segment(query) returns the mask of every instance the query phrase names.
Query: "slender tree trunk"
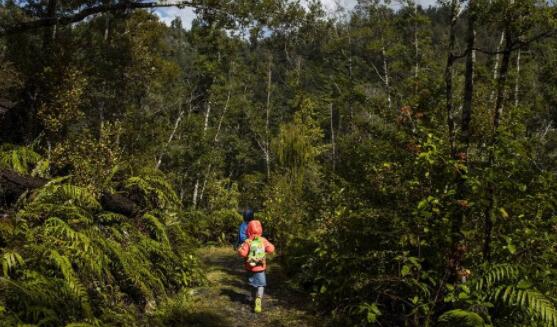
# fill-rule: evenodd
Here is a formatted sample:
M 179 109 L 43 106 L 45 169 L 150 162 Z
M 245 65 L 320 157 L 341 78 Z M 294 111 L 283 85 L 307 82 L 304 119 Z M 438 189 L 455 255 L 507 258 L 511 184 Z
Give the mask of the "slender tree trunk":
M 451 153 L 451 158 L 456 159 L 456 142 L 455 131 L 454 112 L 453 89 L 453 80 L 454 68 L 453 68 L 455 60 L 454 49 L 456 36 L 455 33 L 455 28 L 458 16 L 458 0 L 452 0 L 450 7 L 451 13 L 450 19 L 449 36 L 447 63 L 445 73 L 446 97 L 447 120 L 449 137 L 449 141 Z
M 47 52 L 48 50 L 49 52 L 52 41 L 56 38 L 57 24 L 55 24 L 51 27 L 47 28 L 45 28 L 43 39 L 43 47 Z M 47 10 L 46 15 L 48 17 L 54 17 L 56 16 L 57 4 L 57 0 L 48 0 Z
M 414 61 L 415 59 L 414 76 L 414 95 L 417 96 L 418 90 L 418 82 L 420 70 L 419 52 L 420 50 L 419 46 L 418 29 L 418 9 L 417 5 L 414 1 L 413 3 L 414 15 L 414 44 L 415 56 Z
M 500 63 L 501 57 L 500 52 L 502 47 L 505 40 L 505 31 L 504 31 L 502 32 L 501 33 L 500 40 L 497 47 L 494 67 L 493 74 L 493 79 L 496 83 L 499 78 Z M 490 102 L 493 102 L 495 97 L 495 88 L 491 93 L 490 98 Z
M 207 104 L 207 107 L 205 115 L 203 131 L 203 135 L 204 137 L 208 128 L 208 126 L 211 110 L 211 106 L 210 99 Z
M 519 102 L 519 93 L 520 77 L 520 73 L 521 69 L 520 65 L 521 59 L 521 50 L 519 49 L 517 54 L 516 69 L 515 85 L 514 94 L 514 106 L 518 108 Z
M 215 143 L 218 142 L 218 139 L 223 121 L 226 113 L 228 111 L 230 96 L 231 98 L 231 91 L 229 90 L 225 104 L 225 106 L 222 114 L 219 120 L 219 121 L 213 142 Z
M 270 130 L 269 126 L 270 122 L 271 98 L 272 84 L 272 57 L 270 54 L 269 59 L 267 75 L 267 87 L 266 110 L 265 133 L 265 157 L 266 167 L 267 179 L 270 179 L 270 175 L 271 171 L 270 166 Z
M 336 166 L 336 151 L 335 136 L 334 123 L 334 119 L 333 112 L 334 114 L 333 107 L 333 103 L 330 103 L 329 108 L 330 106 L 330 122 L 331 134 L 332 154 L 332 169 L 334 173 Z
M 207 109 L 205 115 L 204 123 L 203 132 L 202 134 L 204 138 L 208 129 L 209 120 L 210 116 L 211 108 L 211 104 L 210 100 L 208 100 L 207 105 Z M 199 175 L 198 176 L 195 183 L 193 195 L 193 199 L 192 203 L 194 210 L 197 206 L 199 189 L 200 183 L 199 178 L 200 180 Z
M 463 109 L 461 125 L 461 136 L 458 156 L 467 166 L 468 162 L 468 151 L 471 137 L 470 124 L 472 116 L 474 88 L 474 75 L 475 53 L 474 54 L 475 40 L 476 8 L 476 0 L 470 0 L 468 6 L 468 22 L 466 40 L 467 48 L 463 103 Z M 452 248 L 450 257 L 448 261 L 449 275 L 451 280 L 458 281 L 458 273 L 462 268 L 461 263 L 465 256 L 466 248 L 462 231 L 462 227 L 468 211 L 465 204 L 468 194 L 465 183 L 466 177 L 466 171 L 461 171 L 456 183 L 456 198 L 461 201 L 453 215 L 451 227 Z
M 348 32 L 348 74 L 349 82 L 348 105 L 348 109 L 350 121 L 350 128 L 354 129 L 354 123 L 353 102 L 353 89 L 354 85 L 353 80 L 353 67 L 352 48 L 352 44 L 351 31 L 349 27 Z
M 392 110 L 392 102 L 390 86 L 390 77 L 387 59 L 383 36 L 381 38 L 382 43 L 382 47 L 381 51 L 382 51 L 384 78 L 384 82 L 387 95 L 387 100 L 389 112 Z
M 508 30 L 505 34 L 505 47 L 503 54 L 499 73 L 496 85 L 496 94 L 493 121 L 492 137 L 489 152 L 488 166 L 493 169 L 496 159 L 496 153 L 495 149 L 497 145 L 499 133 L 498 131 L 502 114 L 505 95 L 505 89 L 512 51 L 513 42 L 512 41 L 511 34 Z M 485 261 L 489 262 L 491 258 L 491 242 L 493 226 L 495 218 L 495 208 L 497 203 L 496 194 L 496 184 L 491 179 L 488 183 L 487 190 L 489 202 L 484 214 L 484 233 L 483 256 Z
M 155 167 L 155 169 L 159 169 L 160 166 L 162 162 L 162 159 L 166 151 L 170 144 L 173 140 L 177 131 L 183 116 L 184 112 L 184 111 L 180 109 L 178 116 L 174 124 L 173 129 L 171 132 L 167 141 L 160 153 L 157 161 Z
M 199 178 L 197 178 L 194 187 L 193 196 L 192 205 L 194 209 L 197 207 L 198 192 L 199 188 Z
M 467 157 L 471 134 L 470 125 L 472 115 L 473 105 L 474 81 L 474 75 L 475 53 L 474 49 L 475 45 L 475 25 L 476 15 L 473 11 L 475 6 L 475 0 L 469 0 L 469 6 L 467 36 L 467 49 L 464 90 L 463 101 L 463 108 L 461 126 L 462 133 L 461 136 L 461 149 L 464 158 L 467 162 Z

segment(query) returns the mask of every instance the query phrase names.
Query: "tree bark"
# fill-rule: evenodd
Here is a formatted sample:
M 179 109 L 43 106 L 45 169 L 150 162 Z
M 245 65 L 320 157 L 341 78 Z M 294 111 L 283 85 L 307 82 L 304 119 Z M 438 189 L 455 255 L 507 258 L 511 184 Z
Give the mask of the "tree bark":
M 465 165 L 468 165 L 468 152 L 471 134 L 470 125 L 473 107 L 475 55 L 474 49 L 475 45 L 476 0 L 470 0 L 468 6 L 468 18 L 466 42 L 467 43 L 465 77 L 463 103 L 463 109 L 461 127 L 462 134 L 460 139 L 461 143 L 458 155 Z M 462 267 L 461 263 L 465 255 L 466 249 L 462 232 L 462 226 L 467 214 L 466 197 L 468 196 L 465 182 L 466 178 L 466 169 L 459 172 L 456 183 L 456 197 L 463 205 L 458 204 L 456 212 L 454 212 L 451 225 L 451 253 L 448 261 L 449 279 L 455 283 L 458 279 L 458 274 Z
M 33 20 L 26 21 L 6 26 L 2 26 L 0 23 L 0 36 L 24 32 L 44 27 L 51 27 L 57 25 L 67 25 L 81 21 L 90 16 L 101 13 L 108 12 L 120 12 L 133 9 L 143 9 L 163 7 L 186 7 L 184 6 L 195 8 L 206 9 L 209 7 L 190 1 L 183 0 L 173 3 L 143 2 L 137 2 L 123 1 L 116 4 L 102 4 L 82 9 L 72 14 L 59 16 L 51 15 Z
M 333 103 L 330 103 L 330 122 L 331 134 L 332 154 L 332 169 L 334 173 L 336 166 L 336 150 L 335 137 L 334 124 L 333 107 Z
M 384 80 L 387 96 L 387 100 L 389 112 L 391 111 L 392 107 L 392 102 L 390 84 L 390 77 L 385 47 L 383 37 L 381 37 L 382 45 L 382 50 L 381 48 L 383 61 Z
M 178 115 L 178 116 L 174 124 L 174 125 L 173 129 L 166 143 L 160 153 L 157 161 L 155 167 L 155 169 L 159 169 L 160 166 L 162 162 L 162 159 L 164 155 L 170 144 L 174 138 L 179 126 L 181 121 L 183 117 L 184 112 L 181 108 Z
M 520 65 L 521 61 L 521 49 L 518 50 L 516 65 L 515 87 L 514 92 L 514 105 L 516 108 L 519 104 L 519 95 L 520 77 L 520 73 L 521 69 Z
M 414 44 L 415 56 L 414 61 L 415 59 L 414 76 L 414 95 L 417 96 L 418 88 L 418 83 L 420 68 L 419 54 L 419 50 L 418 25 L 418 10 L 417 5 L 414 1 L 413 3 L 414 15 Z
M 500 57 L 501 53 L 500 52 L 504 42 L 505 38 L 505 31 L 501 32 L 500 40 L 497 47 L 496 51 L 496 55 L 493 73 L 493 81 L 497 81 L 499 77 Z M 495 97 L 495 91 L 494 89 L 491 93 L 490 98 L 490 102 L 494 102 L 493 101 Z
M 267 88 L 266 111 L 265 135 L 265 145 L 266 149 L 265 154 L 266 167 L 267 179 L 270 179 L 270 135 L 269 131 L 270 117 L 271 102 L 272 80 L 272 56 L 269 56 L 268 70 L 267 75 Z
M 230 97 L 231 97 L 231 91 L 229 91 L 227 97 L 223 111 L 223 112 L 219 120 L 218 127 L 217 125 L 217 130 L 215 134 L 215 136 L 213 140 L 214 143 L 218 142 L 218 139 L 222 125 L 225 115 L 228 110 Z
M 492 134 L 489 151 L 488 167 L 493 168 L 496 161 L 496 152 L 495 148 L 498 142 L 499 133 L 498 131 L 503 110 L 503 105 L 505 97 L 505 89 L 510 63 L 510 59 L 512 52 L 513 42 L 510 31 L 506 31 L 505 36 L 505 47 L 503 54 L 500 68 L 496 85 L 496 93 Z M 497 201 L 496 196 L 496 187 L 495 182 L 489 179 L 487 189 L 488 197 L 489 201 L 484 213 L 484 234 L 483 255 L 484 261 L 490 262 L 491 258 L 491 243 L 493 226 L 495 218 L 494 213 Z
M 455 129 L 454 112 L 453 89 L 453 85 L 454 63 L 456 59 L 454 54 L 455 38 L 456 40 L 455 29 L 458 16 L 458 0 L 452 0 L 450 6 L 451 14 L 450 18 L 448 51 L 447 62 L 445 72 L 446 98 L 447 122 L 448 128 L 450 149 L 452 158 L 456 160 L 456 144 Z

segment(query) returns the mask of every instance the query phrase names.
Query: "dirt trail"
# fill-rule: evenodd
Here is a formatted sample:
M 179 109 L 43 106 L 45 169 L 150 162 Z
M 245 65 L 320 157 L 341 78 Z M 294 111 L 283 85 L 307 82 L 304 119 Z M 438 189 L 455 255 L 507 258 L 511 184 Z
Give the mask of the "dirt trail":
M 207 269 L 208 286 L 197 288 L 192 291 L 194 301 L 193 308 L 192 326 L 246 327 L 277 326 L 323 326 L 316 315 L 306 310 L 310 299 L 289 289 L 285 283 L 285 279 L 278 265 L 270 262 L 267 272 L 267 278 L 268 286 L 265 290 L 265 295 L 263 301 L 263 313 L 255 314 L 251 303 L 247 299 L 249 291 L 243 266 L 242 261 L 230 247 L 207 247 L 200 252 Z

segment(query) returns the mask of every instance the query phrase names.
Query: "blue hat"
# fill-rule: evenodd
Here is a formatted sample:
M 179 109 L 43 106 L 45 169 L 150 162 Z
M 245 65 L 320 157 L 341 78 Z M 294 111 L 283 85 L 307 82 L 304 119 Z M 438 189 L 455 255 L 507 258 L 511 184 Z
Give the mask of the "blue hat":
M 251 208 L 247 208 L 244 212 L 243 215 L 244 221 L 248 222 L 254 219 L 254 213 L 252 209 Z

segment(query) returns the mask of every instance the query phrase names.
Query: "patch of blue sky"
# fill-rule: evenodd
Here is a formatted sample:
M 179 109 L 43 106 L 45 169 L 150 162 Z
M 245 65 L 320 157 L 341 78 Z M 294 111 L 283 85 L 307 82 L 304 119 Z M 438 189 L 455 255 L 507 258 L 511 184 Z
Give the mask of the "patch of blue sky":
M 187 7 L 183 9 L 175 7 L 158 8 L 154 13 L 158 14 L 162 21 L 168 25 L 176 18 L 180 18 L 182 21 L 183 28 L 189 29 L 195 16 L 194 10 Z M 344 8 L 348 11 L 352 10 L 357 3 L 357 0 L 321 0 L 322 3 L 327 12 L 334 13 L 339 7 Z M 417 3 L 425 8 L 436 5 L 438 0 L 416 0 Z M 395 9 L 401 8 L 401 0 L 391 0 L 391 6 Z

